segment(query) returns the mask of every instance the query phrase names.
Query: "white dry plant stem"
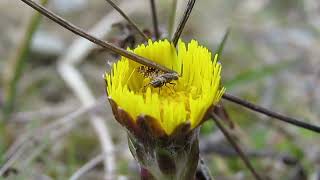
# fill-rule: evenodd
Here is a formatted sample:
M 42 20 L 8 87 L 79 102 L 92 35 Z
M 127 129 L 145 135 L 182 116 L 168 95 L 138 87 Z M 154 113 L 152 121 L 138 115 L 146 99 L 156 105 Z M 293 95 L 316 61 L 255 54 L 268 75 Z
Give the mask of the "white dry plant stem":
M 98 165 L 103 162 L 104 158 L 104 155 L 102 154 L 100 154 L 98 155 L 89 161 L 80 168 L 75 172 L 72 175 L 69 179 L 70 180 L 74 180 L 83 179 L 83 176 L 87 173 L 93 169 Z M 126 180 L 129 179 L 125 176 L 118 176 L 117 180 Z
M 101 154 L 98 155 L 89 161 L 76 171 L 69 179 L 70 180 L 77 180 L 81 178 L 82 176 L 102 162 L 103 162 L 104 158 L 105 155 Z
M 40 142 L 41 142 L 45 139 L 52 141 L 58 137 L 62 135 L 54 131 L 58 130 L 62 133 L 66 132 L 75 126 L 75 124 L 79 124 L 80 120 L 83 120 L 78 118 L 84 115 L 84 114 L 89 113 L 93 111 L 97 108 L 105 103 L 105 95 L 96 101 L 92 106 L 82 107 L 75 111 L 61 118 L 56 120 L 51 123 L 47 124 L 32 131 L 28 131 L 28 132 L 21 135 L 19 137 L 10 147 L 4 155 L 7 160 L 0 169 L 0 177 L 19 159 L 22 157 L 20 156 L 27 154 L 28 149 L 33 148 Z
M 0 177 L 2 177 L 9 168 L 12 167 L 12 166 L 24 152 L 26 150 L 27 146 L 23 146 L 23 144 L 20 148 L 20 145 L 18 149 L 18 146 L 16 150 L 12 156 L 1 166 L 0 171 Z
M 60 74 L 67 84 L 72 90 L 75 94 L 80 100 L 83 106 L 90 106 L 95 102 L 95 98 L 85 81 L 81 74 L 75 66 L 84 59 L 96 46 L 96 45 L 83 38 L 79 37 L 73 42 L 64 55 L 59 59 L 58 64 L 58 70 Z M 114 146 L 104 120 L 103 118 L 97 115 L 91 115 L 91 120 L 90 121 L 99 139 L 102 149 L 104 156 L 105 178 L 110 178 L 114 175 L 116 166 L 114 156 L 113 154 Z M 123 18 L 115 9 L 108 14 L 99 22 L 91 29 L 90 29 L 88 33 L 102 40 L 110 31 L 113 24 L 123 20 Z M 126 1 L 120 4 L 120 8 L 129 15 L 139 8 L 142 9 L 143 3 L 141 0 L 131 0 L 130 2 Z
M 23 112 L 19 112 L 15 114 L 14 113 L 11 119 L 10 118 L 10 123 L 23 124 L 31 123 L 34 119 L 40 119 L 44 121 L 50 119 L 55 119 L 69 113 L 73 111 L 77 108 L 79 108 L 75 106 L 77 105 L 73 103 L 65 103 L 62 105 L 50 106 L 42 108 L 38 110 L 29 111 Z
M 31 140 L 31 142 L 33 137 L 38 137 L 43 139 L 43 136 L 54 138 L 55 136 L 59 134 L 60 133 L 56 133 L 53 131 L 57 131 L 66 132 L 66 130 L 60 130 L 61 128 L 64 129 L 70 129 L 71 125 L 76 124 L 74 121 L 77 117 L 78 118 L 87 113 L 90 113 L 101 106 L 105 103 L 105 96 L 102 96 L 93 104 L 89 106 L 79 108 L 76 110 L 63 116 L 63 117 L 53 121 L 50 123 L 36 129 L 20 135 L 17 139 L 10 147 L 3 156 L 7 159 L 8 159 L 14 155 L 18 149 L 20 149 L 26 141 Z M 78 124 L 81 121 L 77 121 Z M 55 134 L 53 135 L 50 134 Z

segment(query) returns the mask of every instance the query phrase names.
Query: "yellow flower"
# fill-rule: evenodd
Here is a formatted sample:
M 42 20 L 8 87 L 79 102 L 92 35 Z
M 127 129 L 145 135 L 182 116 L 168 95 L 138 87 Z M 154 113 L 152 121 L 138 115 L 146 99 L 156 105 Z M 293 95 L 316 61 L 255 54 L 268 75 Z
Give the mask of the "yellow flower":
M 166 135 L 169 136 L 179 127 L 184 124 L 189 124 L 191 130 L 200 125 L 208 109 L 217 103 L 220 99 L 225 90 L 220 86 L 221 76 L 221 64 L 217 62 L 217 55 L 213 57 L 211 53 L 204 47 L 199 45 L 197 41 L 193 40 L 187 45 L 180 40 L 176 49 L 173 44 L 166 40 L 152 42 L 150 39 L 147 45 L 142 44 L 133 50 L 134 53 L 149 59 L 175 71 L 179 74 L 179 79 L 171 82 L 174 84 L 166 84 L 160 88 L 154 88 L 149 83 L 154 77 L 155 72 L 152 74 L 141 73 L 142 65 L 123 57 L 119 61 L 113 65 L 111 74 L 106 73 L 105 78 L 107 85 L 107 91 L 109 98 L 114 103 L 130 117 L 131 125 L 126 122 L 116 115 L 117 120 L 123 122 L 127 127 L 137 123 L 140 116 L 148 116 L 147 120 L 154 121 L 153 124 Z

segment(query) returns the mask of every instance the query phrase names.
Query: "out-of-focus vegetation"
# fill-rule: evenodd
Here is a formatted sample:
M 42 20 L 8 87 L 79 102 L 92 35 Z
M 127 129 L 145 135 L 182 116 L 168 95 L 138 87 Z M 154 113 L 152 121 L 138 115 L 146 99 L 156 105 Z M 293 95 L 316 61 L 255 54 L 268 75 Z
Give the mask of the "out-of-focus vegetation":
M 231 28 L 230 34 L 220 60 L 223 66 L 223 81 L 227 91 L 269 108 L 314 124 L 320 125 L 320 59 L 320 2 L 316 0 L 287 0 L 283 1 L 271 0 L 246 0 L 242 1 L 230 0 L 198 0 L 182 36 L 184 40 L 196 39 L 215 53 L 227 28 Z M 30 140 L 29 145 L 23 149 L 9 172 L 9 178 L 31 179 L 37 177 L 52 179 L 66 179 L 72 175 L 87 162 L 101 153 L 100 143 L 89 123 L 89 115 L 95 113 L 104 117 L 113 141 L 115 152 L 117 175 L 131 179 L 138 179 L 138 168 L 128 150 L 125 132 L 114 120 L 108 102 L 94 108 L 93 112 L 85 113 L 64 125 L 52 127 L 32 138 L 27 138 L 28 134 L 36 132 L 47 125 L 82 108 L 77 96 L 71 91 L 57 71 L 57 60 L 68 51 L 68 47 L 76 36 L 47 19 L 42 18 L 30 45 L 21 76 L 17 83 L 15 100 L 12 113 L 6 118 L 0 119 L 0 167 L 7 160 L 9 148 L 21 137 Z M 250 112 L 239 106 L 223 101 L 231 117 L 236 124 L 236 128 L 232 132 L 247 153 L 258 172 L 272 179 L 291 179 L 320 178 L 320 139 L 318 134 L 276 121 L 265 116 Z M 0 105 L 2 110 L 5 106 L 7 81 L 13 57 L 16 57 L 34 13 L 35 12 L 20 1 L 2 0 L 0 4 Z M 216 179 L 248 179 L 252 177 L 241 161 L 212 122 L 208 121 L 203 125 L 200 142 L 203 156 Z M 111 7 L 103 0 L 49 0 L 48 7 L 73 23 L 87 29 L 98 23 L 103 16 L 111 11 Z M 116 60 L 115 56 L 106 52 L 93 50 L 82 63 L 76 66 L 97 98 L 104 95 L 104 81 L 101 75 L 110 68 L 107 62 Z M 147 5 L 139 7 L 130 15 L 140 27 L 152 30 L 152 20 Z M 157 1 L 159 18 L 162 32 L 166 33 L 172 1 Z M 104 171 L 101 163 L 86 174 L 82 179 L 102 179 Z M 105 39 L 115 42 L 125 35 L 114 27 Z M 184 2 L 179 0 L 177 14 L 179 18 L 182 13 Z M 14 151 L 10 156 L 17 155 L 20 151 Z M 122 2 L 132 3 L 131 0 L 123 0 Z M 147 4 L 148 0 L 142 0 Z

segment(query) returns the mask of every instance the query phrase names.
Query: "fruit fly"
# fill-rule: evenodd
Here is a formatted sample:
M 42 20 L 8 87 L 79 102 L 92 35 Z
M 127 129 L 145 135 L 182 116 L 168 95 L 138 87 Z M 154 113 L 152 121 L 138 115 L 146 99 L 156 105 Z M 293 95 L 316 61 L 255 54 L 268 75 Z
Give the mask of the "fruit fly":
M 176 84 L 171 82 L 171 81 L 176 80 L 178 80 L 179 77 L 177 73 L 165 73 L 163 74 L 162 74 L 154 78 L 149 84 L 150 85 L 154 87 L 154 88 L 158 88 L 163 86 L 167 84 L 174 84 L 174 85 Z
M 150 85 L 155 88 L 160 88 L 165 85 L 168 84 L 176 84 L 171 82 L 174 80 L 178 80 L 179 76 L 177 73 L 166 73 L 162 71 L 151 67 L 141 66 L 139 67 L 138 68 L 138 72 L 141 73 L 144 77 L 148 78 L 152 79 L 151 80 L 146 86 Z

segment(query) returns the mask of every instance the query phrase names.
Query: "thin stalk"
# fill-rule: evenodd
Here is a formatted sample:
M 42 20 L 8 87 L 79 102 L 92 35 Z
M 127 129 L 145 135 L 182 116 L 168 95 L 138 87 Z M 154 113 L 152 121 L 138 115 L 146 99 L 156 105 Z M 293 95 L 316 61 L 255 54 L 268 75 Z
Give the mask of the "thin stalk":
M 266 115 L 277 119 L 293 125 L 307 129 L 315 132 L 320 133 L 320 127 L 307 123 L 300 121 L 297 119 L 283 115 L 279 113 L 272 111 L 260 106 L 239 98 L 233 95 L 226 93 L 221 97 L 231 102 L 235 103 L 249 109 Z
M 120 7 L 115 4 L 112 0 L 106 0 L 109 4 L 123 16 L 123 18 L 125 18 L 131 26 L 133 26 L 134 29 L 143 37 L 145 41 L 148 41 L 149 38 L 145 35 L 141 29 L 130 19 L 131 18 L 127 16 L 125 12 L 124 14 L 124 10 L 123 12 Z
M 168 30 L 169 35 L 167 36 L 170 38 L 172 38 L 174 25 L 175 25 L 176 14 L 177 8 L 177 4 L 178 0 L 172 0 L 172 4 L 171 13 L 169 17 Z
M 173 44 L 176 46 L 181 35 L 188 19 L 189 19 L 191 13 L 193 9 L 194 5 L 196 1 L 197 0 L 189 0 L 188 5 L 187 3 L 187 7 L 181 20 L 172 40 Z
M 211 113 L 212 118 L 215 122 L 217 126 L 221 131 L 224 135 L 225 137 L 235 150 L 243 161 L 246 166 L 250 171 L 255 178 L 257 180 L 262 180 L 262 176 L 261 178 L 260 176 L 254 168 L 253 166 L 246 155 L 242 150 L 238 144 L 234 141 L 227 129 L 223 127 L 223 126 L 220 122 L 220 118 L 213 113 Z
M 141 56 L 135 54 L 131 52 L 127 51 L 112 44 L 101 40 L 87 33 L 83 30 L 62 18 L 46 8 L 35 2 L 31 0 L 20 0 L 27 4 L 31 7 L 38 11 L 42 14 L 55 22 L 63 27 L 76 34 L 102 47 L 115 53 L 125 57 L 143 65 L 155 68 L 165 72 L 175 73 L 175 72 L 163 66 L 149 60 Z
M 151 9 L 152 13 L 152 19 L 154 28 L 155 38 L 158 39 L 160 38 L 159 25 L 158 20 L 157 11 L 155 3 L 155 0 L 150 0 Z
M 219 55 L 218 56 L 221 58 L 222 53 L 224 49 L 226 43 L 230 33 L 230 27 L 228 28 L 227 29 L 225 33 L 221 42 L 220 42 L 217 52 L 215 53 Z
M 72 180 L 76 180 L 81 179 L 81 177 L 85 175 L 88 172 L 93 169 L 98 165 L 103 162 L 104 158 L 105 155 L 101 154 L 95 157 L 85 164 L 74 173 L 69 179 Z
M 10 115 L 12 113 L 17 93 L 17 85 L 22 75 L 26 62 L 29 52 L 33 36 L 38 28 L 40 23 L 41 17 L 39 13 L 34 13 L 36 14 L 33 14 L 29 23 L 27 26 L 23 40 L 21 42 L 17 51 L 12 59 L 8 61 L 8 65 L 7 69 L 9 69 L 9 70 L 8 74 L 5 74 L 7 77 L 5 81 L 6 85 L 4 86 L 5 88 L 5 101 L 3 111 L 4 109 L 4 119 L 7 119 Z M 41 0 L 41 2 L 40 3 L 44 5 L 47 4 L 48 0 Z

